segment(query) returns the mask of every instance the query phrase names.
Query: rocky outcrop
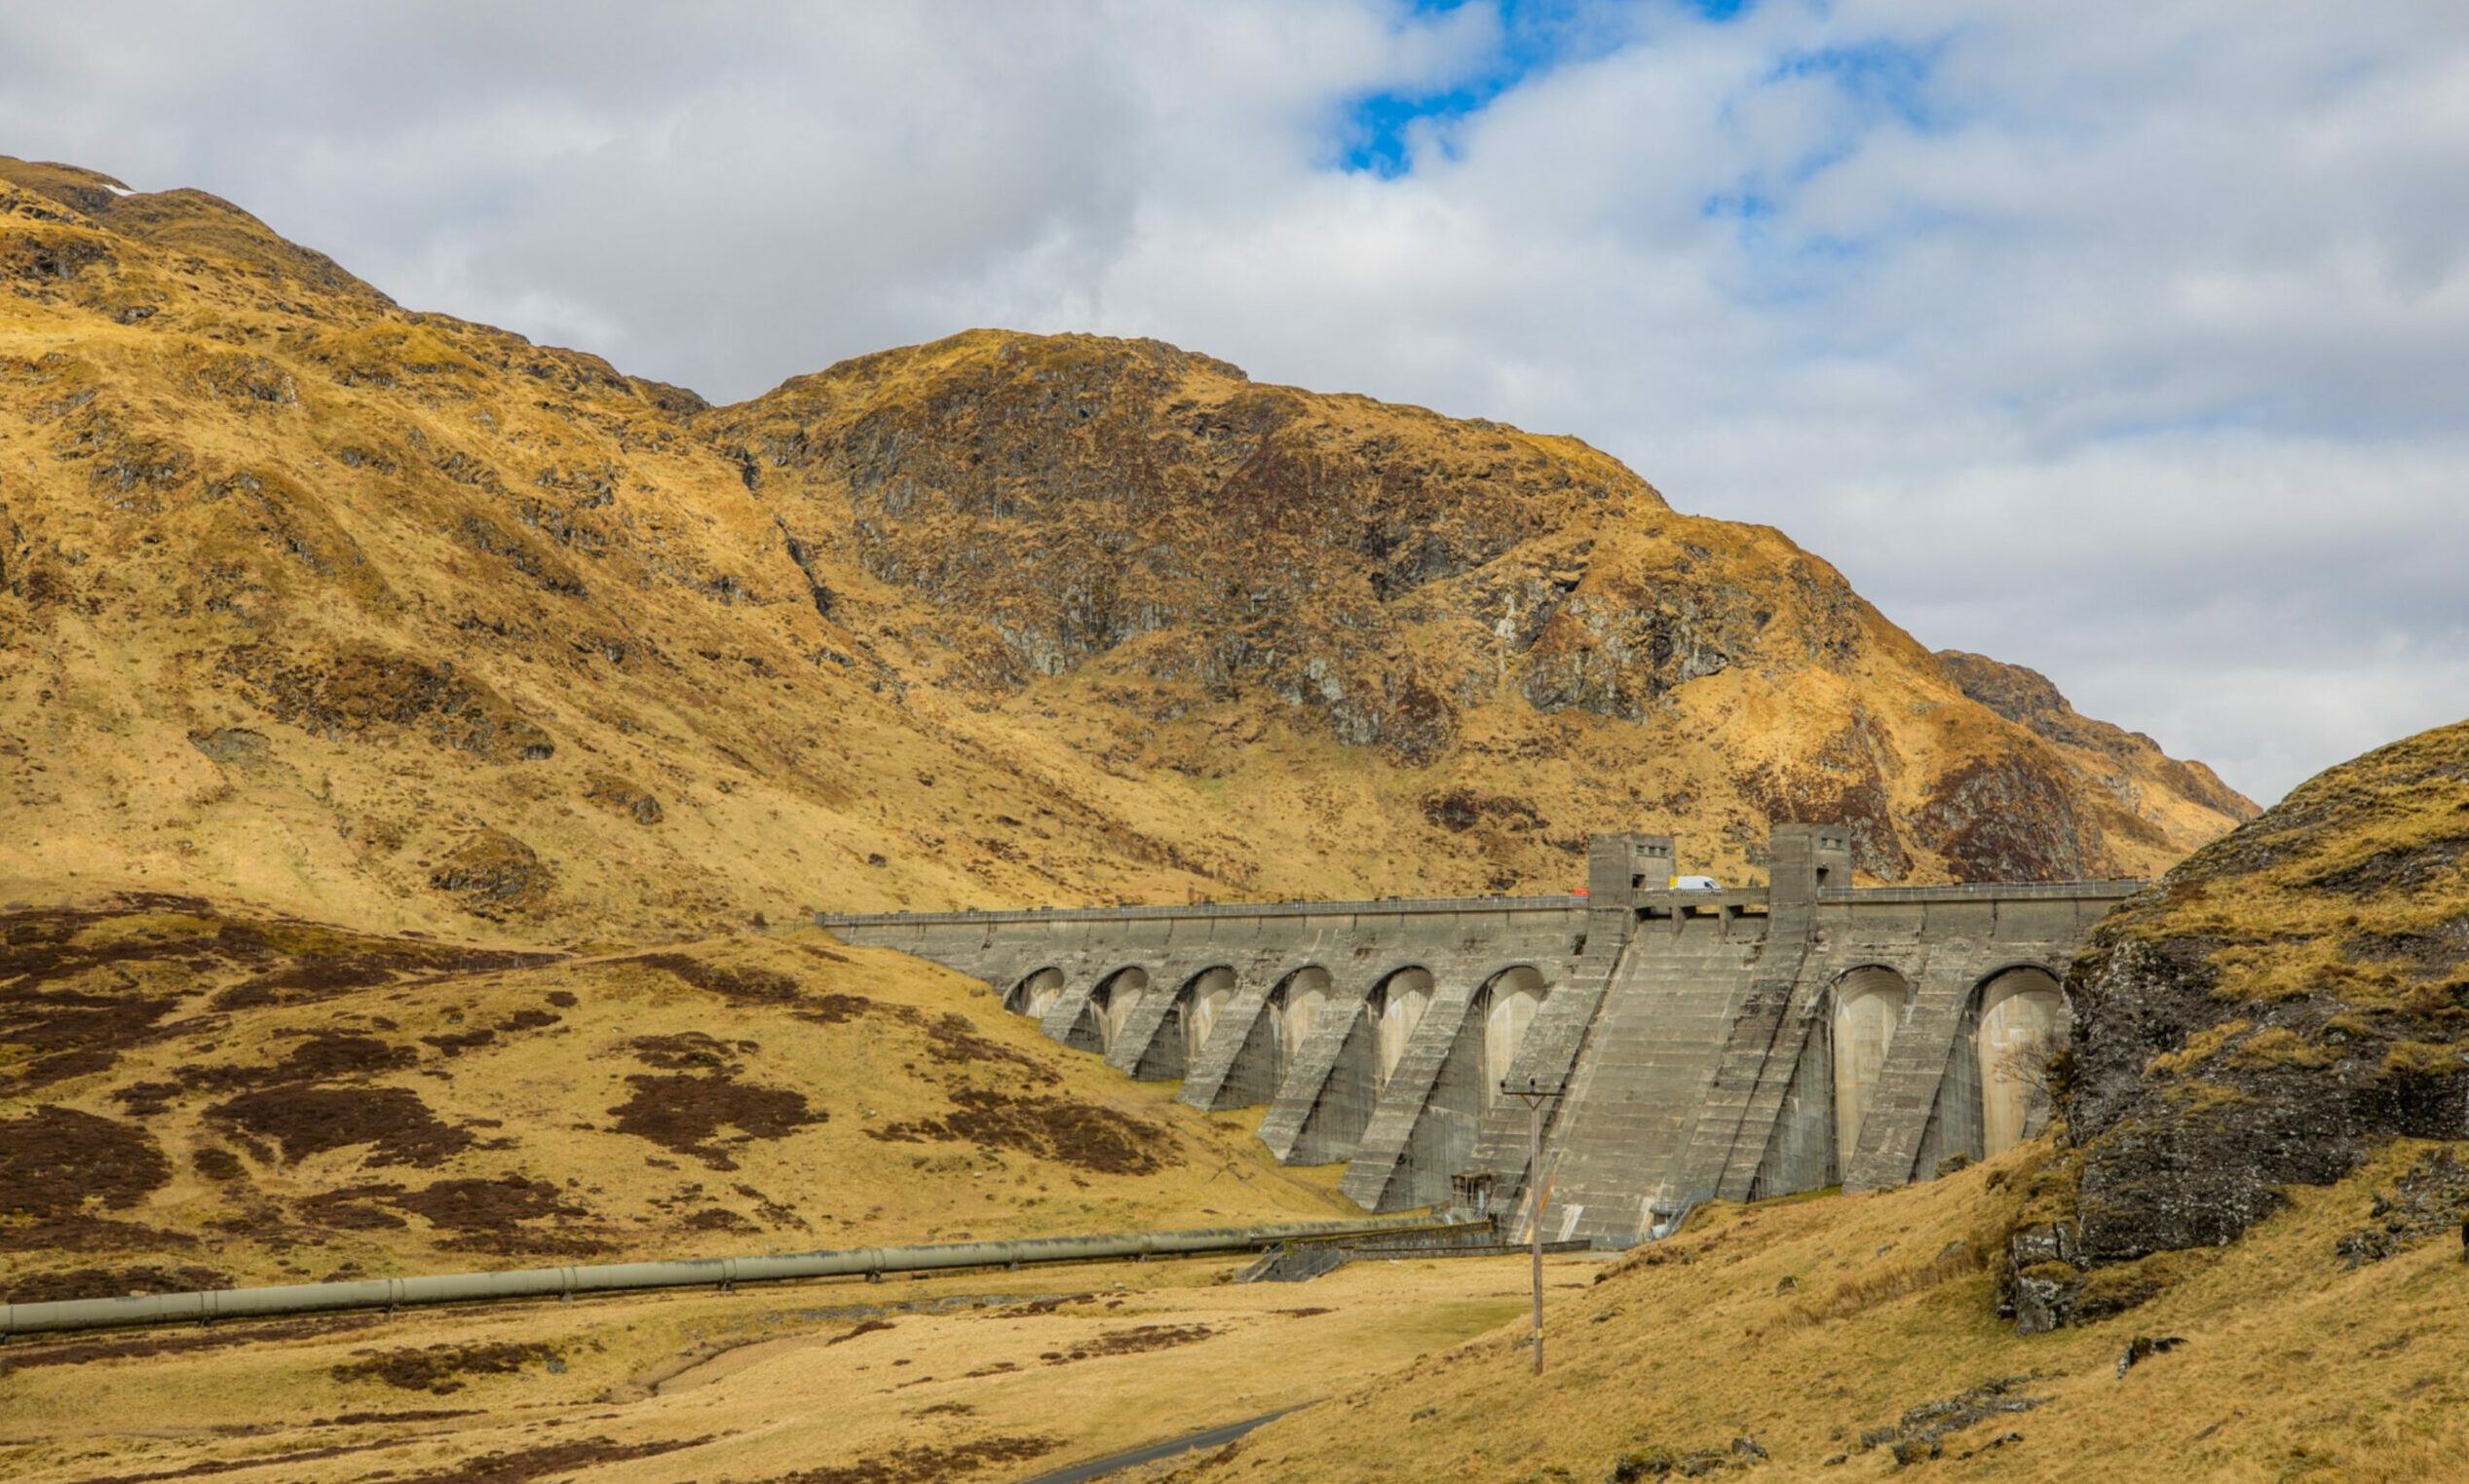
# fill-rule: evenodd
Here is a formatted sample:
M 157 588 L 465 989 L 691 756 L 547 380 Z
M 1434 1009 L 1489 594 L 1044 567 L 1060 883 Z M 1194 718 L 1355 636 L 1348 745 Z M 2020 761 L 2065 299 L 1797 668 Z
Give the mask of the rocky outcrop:
M 536 911 L 545 904 L 554 882 L 554 874 L 526 843 L 497 829 L 483 828 L 469 834 L 431 874 L 432 886 L 460 899 L 465 909 L 478 916 L 494 918 L 504 913 Z
M 2277 807 L 2195 855 L 2105 921 L 2069 978 L 2078 1031 L 2062 1072 L 2065 1149 L 2044 1184 L 2053 1197 L 2010 1240 L 2008 1289 L 2025 1328 L 2045 1328 L 2130 1301 L 2167 1277 L 2168 1256 L 2229 1241 L 2283 1203 L 2284 1187 L 2331 1183 L 2352 1172 L 2375 1147 L 2394 1138 L 2459 1139 L 2469 1135 L 2469 722 L 2399 742 L 2311 780 Z
M 2174 791 L 2240 820 L 2254 817 L 2257 808 L 2200 762 L 2167 758 L 2154 739 L 2080 714 L 2049 679 L 2037 671 L 1968 652 L 1948 650 L 1936 655 L 1966 697 L 2051 742 L 2112 759 L 2118 766 L 2117 782 L 2141 771 L 2152 771 Z

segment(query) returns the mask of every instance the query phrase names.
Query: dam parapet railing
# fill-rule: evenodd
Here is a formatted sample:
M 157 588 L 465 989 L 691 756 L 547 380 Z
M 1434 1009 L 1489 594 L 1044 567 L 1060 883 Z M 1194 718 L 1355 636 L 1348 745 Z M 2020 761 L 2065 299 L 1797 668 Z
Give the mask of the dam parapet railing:
M 1074 907 L 974 908 L 907 912 L 817 913 L 815 921 L 825 929 L 1203 919 L 1349 917 L 1583 912 L 1601 904 L 1585 893 L 1553 894 L 1264 901 Z M 2131 894 L 2148 884 L 2138 878 L 2027 883 L 1980 883 L 1820 888 L 1815 894 L 1819 903 L 1894 905 L 1957 900 L 2108 900 Z M 1644 890 L 1631 894 L 1620 905 L 1735 910 L 1765 907 L 1768 888 L 1757 886 L 1707 891 Z

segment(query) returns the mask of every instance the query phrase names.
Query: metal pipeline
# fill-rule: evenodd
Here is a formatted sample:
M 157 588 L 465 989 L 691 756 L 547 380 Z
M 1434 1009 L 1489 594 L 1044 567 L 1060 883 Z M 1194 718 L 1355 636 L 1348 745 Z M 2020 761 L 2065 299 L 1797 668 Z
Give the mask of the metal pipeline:
M 1255 1250 L 1284 1241 L 1489 1226 L 1489 1221 L 1453 1223 L 1425 1217 L 1363 1219 L 1113 1235 L 931 1244 L 758 1256 L 567 1267 L 0 1305 L 0 1342 L 14 1335 L 126 1327 L 168 1322 L 252 1318 L 429 1304 L 482 1302 L 627 1290 L 711 1286 L 817 1277 Z

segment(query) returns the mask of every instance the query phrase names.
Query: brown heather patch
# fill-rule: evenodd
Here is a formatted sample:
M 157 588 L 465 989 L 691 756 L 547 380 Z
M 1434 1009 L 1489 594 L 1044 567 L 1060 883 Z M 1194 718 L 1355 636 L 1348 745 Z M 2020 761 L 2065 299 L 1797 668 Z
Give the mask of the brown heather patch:
M 802 1127 L 826 1122 L 829 1116 L 825 1110 L 812 1108 L 804 1094 L 791 1089 L 767 1087 L 736 1082 L 724 1073 L 681 1074 L 628 1076 L 633 1092 L 627 1102 L 612 1110 L 617 1131 L 643 1138 L 674 1152 L 698 1158 L 712 1169 L 727 1170 L 739 1167 L 721 1146 L 720 1131 L 727 1126 L 738 1130 L 738 1140 L 783 1138 Z
M 1172 1136 L 1163 1126 L 1140 1118 L 1066 1097 L 1007 1094 L 994 1090 L 963 1087 L 950 1093 L 956 1106 L 943 1117 L 900 1122 L 866 1130 L 870 1137 L 887 1142 L 969 1142 L 984 1150 L 1012 1150 L 1091 1171 L 1112 1174 L 1149 1174 L 1174 1162 Z
M 192 1161 L 200 1174 L 209 1180 L 222 1182 L 240 1179 L 247 1171 L 236 1155 L 218 1146 L 209 1146 L 193 1152 Z
M 795 1002 L 800 996 L 798 981 L 786 974 L 759 968 L 733 968 L 680 953 L 663 952 L 639 955 L 626 961 L 663 970 L 695 987 L 739 1005 L 775 1005 Z
M 31 1092 L 52 1084 L 112 1069 L 121 1053 L 159 1038 L 161 1022 L 178 1004 L 177 997 L 122 991 L 62 989 L 11 991 L 0 1008 L 0 1045 L 36 1048 L 33 1055 L 0 1076 L 0 1084 L 19 1093 Z
M 639 1060 L 650 1067 L 673 1071 L 698 1070 L 741 1072 L 743 1064 L 734 1059 L 736 1052 L 759 1050 L 758 1044 L 749 1041 L 722 1042 L 701 1032 L 688 1032 L 637 1038 L 627 1044 Z
M 908 1008 L 904 1007 L 887 1007 L 855 995 L 831 993 L 808 1001 L 795 1012 L 798 1018 L 817 1024 L 836 1024 L 845 1023 L 877 1010 Z
M 316 1226 L 340 1231 L 395 1231 L 406 1227 L 405 1215 L 416 1215 L 448 1237 L 437 1243 L 439 1250 L 532 1256 L 590 1256 L 610 1251 L 610 1244 L 594 1236 L 559 1228 L 545 1230 L 530 1223 L 563 1221 L 589 1215 L 551 1183 L 511 1173 L 492 1178 L 455 1178 L 412 1190 L 395 1183 L 371 1183 L 344 1187 L 301 1199 L 295 1208 L 302 1219 Z
M 942 1064 L 960 1066 L 1001 1066 L 1005 1074 L 1031 1085 L 1044 1086 L 1056 1084 L 1061 1078 L 1045 1060 L 977 1033 L 972 1022 L 958 1012 L 947 1012 L 926 1026 L 926 1041 L 929 1057 Z
M 169 1182 L 171 1166 L 155 1141 L 140 1128 L 70 1108 L 46 1105 L 13 1120 L 0 1120 L 0 1216 L 49 1220 L 74 1215 L 91 1201 L 109 1208 L 127 1208 Z
M 696 1447 L 710 1440 L 707 1436 L 622 1444 L 602 1436 L 522 1450 L 490 1453 L 442 1470 L 400 1477 L 393 1484 L 527 1484 L 551 1478 L 586 1477 L 596 1467 Z
M 181 1084 L 166 1082 L 137 1082 L 113 1089 L 111 1099 L 122 1104 L 124 1109 L 130 1116 L 142 1119 L 158 1115 L 167 1110 L 171 1099 L 182 1091 Z
M 217 1009 L 236 1009 L 267 1006 L 308 1005 L 405 978 L 496 971 L 536 967 L 562 961 L 566 956 L 559 953 L 460 948 L 401 942 L 383 942 L 367 949 L 317 957 L 218 991 L 210 1003 Z
M 172 1069 L 171 1082 L 134 1082 L 109 1094 L 133 1117 L 156 1117 L 182 1094 L 221 1095 L 246 1089 L 371 1075 L 410 1068 L 418 1060 L 411 1048 L 359 1033 L 293 1032 L 303 1038 L 284 1059 L 264 1065 L 186 1063 Z
M 358 1232 L 405 1229 L 408 1223 L 400 1216 L 374 1202 L 402 1195 L 402 1186 L 392 1184 L 365 1184 L 345 1187 L 303 1199 L 294 1207 L 301 1218 L 312 1225 L 332 1230 Z
M 275 1005 L 302 1004 L 394 981 L 397 976 L 395 966 L 370 959 L 336 958 L 310 962 L 254 977 L 217 992 L 210 1003 L 216 1008 L 225 1010 Z
M 208 1331 L 156 1331 L 100 1338 L 26 1339 L 0 1349 L 0 1379 L 16 1371 L 130 1359 L 144 1359 L 243 1347 L 260 1347 L 272 1341 L 297 1341 L 344 1331 L 373 1327 L 386 1322 L 383 1315 L 362 1313 L 304 1317 L 261 1324 L 224 1324 Z
M 312 1154 L 362 1144 L 371 1145 L 368 1164 L 433 1167 L 476 1142 L 469 1127 L 449 1125 L 438 1119 L 417 1093 L 408 1088 L 304 1084 L 273 1086 L 242 1095 L 207 1109 L 208 1118 L 228 1123 L 249 1135 L 279 1143 L 285 1162 L 296 1162 Z
M 1064 1351 L 1047 1352 L 1040 1357 L 1049 1364 L 1064 1364 L 1081 1360 L 1153 1351 L 1201 1342 L 1220 1332 L 1207 1324 L 1148 1324 L 1102 1333 Z
M 13 1280 L 10 1287 L 0 1291 L 0 1302 L 19 1304 L 119 1297 L 133 1293 L 177 1293 L 231 1287 L 231 1275 L 220 1269 L 192 1265 L 171 1267 L 149 1264 L 119 1268 L 88 1268 L 22 1275 Z
M 1060 1446 L 1059 1440 L 1042 1435 L 997 1435 L 967 1442 L 904 1446 L 850 1464 L 801 1471 L 768 1480 L 763 1484 L 927 1484 L 977 1472 L 992 1465 L 1020 1464 L 1044 1456 Z
M 200 918 L 206 904 L 182 896 L 126 897 L 111 908 L 28 910 L 0 914 L 0 1046 L 22 1047 L 32 1053 L 0 1078 L 0 1087 L 23 1093 L 66 1079 L 110 1070 L 122 1053 L 163 1037 L 163 1020 L 179 1005 L 179 993 L 142 974 L 151 965 L 195 970 L 259 956 L 255 944 L 222 942 Z
M 562 1359 L 562 1351 L 543 1343 L 497 1343 L 469 1346 L 438 1344 L 423 1348 L 359 1352 L 361 1358 L 334 1365 L 328 1373 L 339 1384 L 374 1382 L 399 1389 L 443 1395 L 463 1389 L 466 1377 L 515 1374 L 529 1366 Z
M 448 1249 L 530 1255 L 589 1256 L 609 1251 L 607 1242 L 568 1231 L 541 1231 L 527 1224 L 538 1221 L 555 1221 L 588 1215 L 582 1207 L 569 1203 L 554 1185 L 509 1173 L 494 1179 L 450 1179 L 389 1199 L 396 1206 L 460 1235 L 440 1245 Z
M 78 1480 L 76 1484 L 159 1484 L 163 1481 L 204 1477 L 245 1469 L 299 1465 L 394 1446 L 393 1440 L 377 1441 L 304 1449 L 269 1456 L 255 1456 L 243 1459 L 202 1461 L 175 1468 L 135 1473 L 91 1476 Z

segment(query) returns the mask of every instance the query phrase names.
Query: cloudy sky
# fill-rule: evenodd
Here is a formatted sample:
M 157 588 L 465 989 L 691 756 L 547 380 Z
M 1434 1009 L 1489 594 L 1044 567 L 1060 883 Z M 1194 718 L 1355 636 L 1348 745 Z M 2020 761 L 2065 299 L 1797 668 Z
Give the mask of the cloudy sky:
M 503 324 L 729 400 L 845 357 L 981 324 L 1154 335 L 1236 361 L 1261 378 L 1373 395 L 1579 436 L 1627 459 L 1683 509 L 1781 526 L 1925 641 L 2037 666 L 2089 712 L 2148 732 L 2266 802 L 2317 769 L 2412 729 L 2469 715 L 2469 7 L 2456 0 L 2077 0 L 2059 6 L 1950 0 L 1462 0 L 746 4 L 87 4 L 0 12 L 0 152 L 87 164 L 144 189 L 192 184 L 231 198 L 411 304 Z

